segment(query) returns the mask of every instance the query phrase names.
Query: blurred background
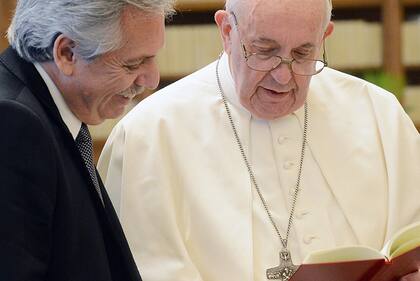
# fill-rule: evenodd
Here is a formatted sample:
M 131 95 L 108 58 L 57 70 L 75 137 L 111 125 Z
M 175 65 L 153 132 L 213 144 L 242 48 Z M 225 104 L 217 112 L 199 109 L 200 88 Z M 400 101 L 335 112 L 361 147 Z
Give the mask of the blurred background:
M 395 94 L 420 131 L 420 0 L 333 0 L 333 20 L 335 24 L 335 30 L 326 42 L 329 66 L 368 80 L 390 91 Z M 222 49 L 218 32 L 213 20 L 214 11 L 223 8 L 224 0 L 177 0 L 177 13 L 167 25 L 166 40 L 166 45 L 159 55 L 158 59 L 161 73 L 160 88 L 173 82 L 215 60 Z M 17 0 L 0 0 L 0 51 L 7 49 L 6 31 Z M 98 157 L 108 135 L 118 120 L 110 120 L 98 126 L 94 126 L 90 128 L 94 139 L 95 157 Z M 153 92 L 147 92 L 134 100 L 128 111 L 144 98 Z

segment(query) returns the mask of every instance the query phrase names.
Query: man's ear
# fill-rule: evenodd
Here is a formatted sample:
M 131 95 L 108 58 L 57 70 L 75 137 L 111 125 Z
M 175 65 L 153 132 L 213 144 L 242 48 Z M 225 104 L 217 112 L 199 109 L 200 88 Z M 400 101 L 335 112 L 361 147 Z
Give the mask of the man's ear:
M 69 76 L 73 74 L 75 66 L 76 58 L 74 51 L 75 44 L 74 41 L 62 34 L 60 34 L 56 39 L 54 43 L 53 54 L 55 64 L 62 74 Z
M 334 29 L 334 24 L 331 20 L 328 24 L 326 29 L 324 33 L 323 39 L 325 39 L 331 35 Z
M 217 25 L 223 42 L 223 46 L 224 50 L 227 54 L 230 54 L 231 48 L 231 34 L 232 26 L 229 20 L 229 14 L 227 11 L 223 10 L 218 10 L 215 14 L 214 18 Z

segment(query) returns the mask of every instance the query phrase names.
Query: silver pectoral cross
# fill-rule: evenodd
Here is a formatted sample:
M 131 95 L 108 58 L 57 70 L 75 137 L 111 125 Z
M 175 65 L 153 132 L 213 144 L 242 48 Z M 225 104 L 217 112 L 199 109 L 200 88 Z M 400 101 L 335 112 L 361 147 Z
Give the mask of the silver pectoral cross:
M 280 265 L 276 267 L 267 269 L 266 273 L 267 277 L 267 279 L 272 280 L 278 280 L 285 281 L 289 280 L 296 271 L 298 267 L 292 263 L 292 261 L 290 253 L 287 249 L 283 249 L 280 253 Z

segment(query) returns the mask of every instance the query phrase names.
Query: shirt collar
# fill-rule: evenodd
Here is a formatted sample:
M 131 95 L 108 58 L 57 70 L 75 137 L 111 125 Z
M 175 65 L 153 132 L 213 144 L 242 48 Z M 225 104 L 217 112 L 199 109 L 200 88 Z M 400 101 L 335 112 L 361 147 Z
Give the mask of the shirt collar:
M 75 116 L 66 103 L 62 95 L 57 87 L 48 74 L 44 69 L 39 63 L 34 63 L 34 65 L 37 70 L 46 84 L 49 91 L 52 97 L 54 102 L 58 109 L 62 119 L 72 135 L 74 140 L 76 139 L 82 124 L 80 120 Z

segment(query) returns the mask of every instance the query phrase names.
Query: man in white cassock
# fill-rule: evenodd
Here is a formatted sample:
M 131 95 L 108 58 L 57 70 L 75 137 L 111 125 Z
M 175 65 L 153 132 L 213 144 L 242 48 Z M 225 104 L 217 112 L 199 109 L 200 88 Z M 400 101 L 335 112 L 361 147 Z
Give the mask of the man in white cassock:
M 139 104 L 114 128 L 101 156 L 99 168 L 119 216 L 135 258 L 145 281 L 263 281 L 294 270 L 291 264 L 299 264 L 310 251 L 352 244 L 359 244 L 381 249 L 389 238 L 401 228 L 420 219 L 420 137 L 413 124 L 393 95 L 365 81 L 326 67 L 325 40 L 332 33 L 331 4 L 329 0 L 229 0 L 225 10 L 216 11 L 215 18 L 223 40 L 224 52 L 217 61 L 163 89 Z M 285 273 L 270 269 L 279 265 L 279 252 L 281 265 L 289 266 Z M 420 280 L 417 272 L 401 280 Z

